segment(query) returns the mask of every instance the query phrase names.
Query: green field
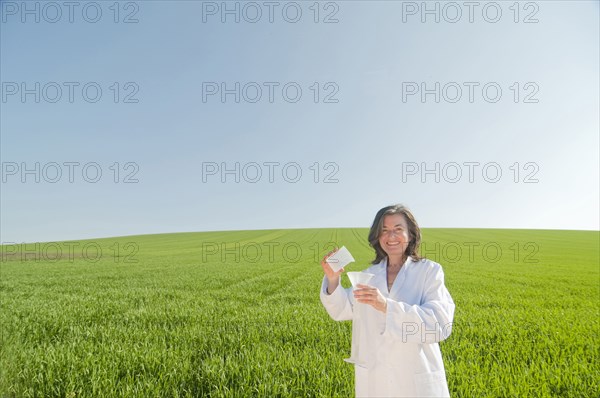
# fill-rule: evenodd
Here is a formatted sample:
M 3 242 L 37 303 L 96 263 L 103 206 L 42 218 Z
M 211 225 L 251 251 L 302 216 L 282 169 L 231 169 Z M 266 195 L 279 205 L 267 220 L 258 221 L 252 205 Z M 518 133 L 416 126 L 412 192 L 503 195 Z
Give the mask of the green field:
M 318 262 L 332 242 L 347 246 L 357 260 L 346 271 L 365 269 L 373 254 L 366 244 L 367 229 L 304 229 L 148 235 L 21 246 L 3 245 L 0 275 L 1 323 L 0 397 L 65 397 L 294 396 L 345 397 L 353 395 L 353 368 L 342 360 L 350 353 L 350 322 L 332 322 L 317 298 L 322 275 Z M 452 336 L 441 344 L 451 393 L 456 397 L 521 397 L 531 396 L 600 397 L 600 309 L 599 231 L 502 230 L 484 229 L 425 229 L 424 255 L 444 266 L 447 286 L 457 304 Z

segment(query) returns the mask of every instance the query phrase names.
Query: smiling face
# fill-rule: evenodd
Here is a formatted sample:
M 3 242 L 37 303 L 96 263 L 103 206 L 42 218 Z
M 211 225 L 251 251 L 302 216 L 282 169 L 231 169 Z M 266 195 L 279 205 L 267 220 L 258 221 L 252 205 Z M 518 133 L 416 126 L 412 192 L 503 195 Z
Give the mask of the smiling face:
M 382 228 L 379 238 L 379 243 L 390 259 L 393 258 L 400 258 L 403 256 L 410 241 L 410 236 L 406 219 L 402 214 L 391 214 L 384 217 Z
M 419 248 L 421 241 L 421 232 L 417 222 L 413 214 L 408 208 L 401 204 L 397 204 L 383 207 L 377 212 L 369 232 L 368 239 L 369 244 L 375 251 L 375 259 L 370 263 L 378 264 L 387 257 L 390 262 L 398 263 L 406 260 L 406 256 L 410 256 L 414 261 L 418 261 L 424 258 L 419 255 Z

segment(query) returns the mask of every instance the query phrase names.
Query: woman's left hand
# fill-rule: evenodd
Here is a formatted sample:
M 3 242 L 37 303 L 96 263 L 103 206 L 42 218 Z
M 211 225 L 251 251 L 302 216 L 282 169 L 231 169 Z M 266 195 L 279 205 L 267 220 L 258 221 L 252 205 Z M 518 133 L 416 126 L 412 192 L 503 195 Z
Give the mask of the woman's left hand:
M 387 302 L 385 298 L 380 291 L 376 288 L 368 285 L 358 284 L 354 291 L 353 291 L 355 299 L 360 303 L 368 304 L 377 310 L 386 313 L 387 309 Z

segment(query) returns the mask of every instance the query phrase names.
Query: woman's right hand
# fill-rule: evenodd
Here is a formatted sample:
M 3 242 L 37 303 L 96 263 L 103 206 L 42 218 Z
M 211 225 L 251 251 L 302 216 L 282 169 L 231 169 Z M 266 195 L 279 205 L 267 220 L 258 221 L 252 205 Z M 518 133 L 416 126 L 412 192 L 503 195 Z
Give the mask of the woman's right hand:
M 327 261 L 327 259 L 336 253 L 340 249 L 336 247 L 336 248 L 324 256 L 321 262 L 322 267 L 325 275 L 328 280 L 328 293 L 332 292 L 336 289 L 339 284 L 340 277 L 344 270 L 343 268 L 337 271 L 333 271 L 331 267 Z

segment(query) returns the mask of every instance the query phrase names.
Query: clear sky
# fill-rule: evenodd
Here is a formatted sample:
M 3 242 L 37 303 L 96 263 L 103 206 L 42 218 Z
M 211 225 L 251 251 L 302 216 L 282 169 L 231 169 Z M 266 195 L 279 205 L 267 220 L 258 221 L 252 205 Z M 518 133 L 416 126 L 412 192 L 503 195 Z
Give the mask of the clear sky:
M 599 229 L 599 5 L 598 1 L 477 2 L 471 6 L 457 2 L 407 2 L 377 1 L 220 2 L 179 1 L 15 2 L 2 0 L 0 33 L 1 113 L 1 242 L 29 242 L 188 231 L 323 227 L 369 227 L 378 208 L 395 202 L 410 206 L 422 227 Z

